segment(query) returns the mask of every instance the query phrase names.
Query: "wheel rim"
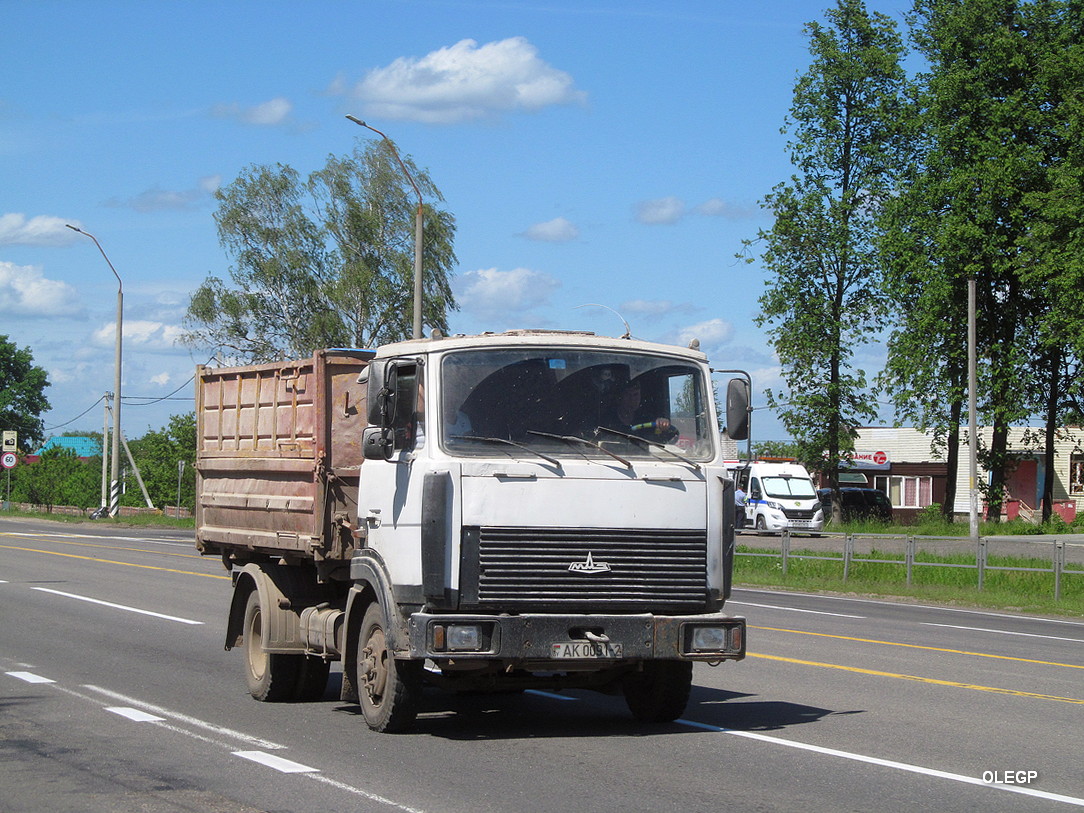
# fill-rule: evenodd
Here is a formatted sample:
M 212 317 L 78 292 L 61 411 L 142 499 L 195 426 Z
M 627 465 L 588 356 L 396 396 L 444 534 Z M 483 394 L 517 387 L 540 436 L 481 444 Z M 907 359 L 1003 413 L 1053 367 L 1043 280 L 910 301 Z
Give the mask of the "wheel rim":
M 362 670 L 362 682 L 366 694 L 374 706 L 378 706 L 383 698 L 388 678 L 386 641 L 384 631 L 378 627 L 374 627 L 370 632 L 363 651 Z
M 247 658 L 253 677 L 257 680 L 261 680 L 266 673 L 268 660 L 268 654 L 262 649 L 262 622 L 260 610 L 258 608 L 251 617 L 246 636 L 247 648 Z

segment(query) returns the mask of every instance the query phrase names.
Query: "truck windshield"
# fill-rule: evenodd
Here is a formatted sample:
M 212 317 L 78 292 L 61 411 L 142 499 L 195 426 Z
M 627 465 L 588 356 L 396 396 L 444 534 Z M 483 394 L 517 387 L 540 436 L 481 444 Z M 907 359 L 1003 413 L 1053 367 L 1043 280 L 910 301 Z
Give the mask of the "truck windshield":
M 761 478 L 766 496 L 785 498 L 789 497 L 798 498 L 814 498 L 816 494 L 811 480 L 800 477 L 769 476 Z
M 714 453 L 714 437 L 719 433 L 713 422 L 709 391 L 702 368 L 683 360 L 645 354 L 563 348 L 524 348 L 491 350 L 465 350 L 447 355 L 441 365 L 441 445 L 446 451 L 468 456 L 516 454 L 515 445 L 478 442 L 478 438 L 500 439 L 531 448 L 536 453 L 566 458 L 587 456 L 604 461 L 669 457 L 659 443 L 695 460 L 709 460 Z M 656 443 L 636 442 L 639 437 Z

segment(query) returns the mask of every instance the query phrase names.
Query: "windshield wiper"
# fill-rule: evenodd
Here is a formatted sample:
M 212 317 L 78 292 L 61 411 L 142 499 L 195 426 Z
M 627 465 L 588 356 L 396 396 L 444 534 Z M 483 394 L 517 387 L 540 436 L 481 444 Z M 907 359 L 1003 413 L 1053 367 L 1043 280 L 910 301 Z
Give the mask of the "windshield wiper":
M 448 439 L 459 441 L 459 440 L 509 445 L 528 452 L 541 458 L 551 463 L 559 468 L 563 468 L 559 460 L 530 447 L 504 438 L 467 435 L 454 435 Z
M 624 465 L 629 469 L 633 468 L 632 463 L 613 452 L 605 448 L 599 444 L 586 439 L 571 435 L 562 435 L 533 430 L 527 430 L 527 434 L 548 438 L 560 440 L 565 442 L 588 446 L 610 456 Z
M 634 441 L 640 442 L 647 446 L 657 448 L 688 464 L 697 470 L 701 469 L 699 463 L 674 451 L 664 444 L 660 442 L 647 439 L 639 436 L 602 426 L 598 426 L 595 430 L 596 434 L 601 431 L 606 432 Z

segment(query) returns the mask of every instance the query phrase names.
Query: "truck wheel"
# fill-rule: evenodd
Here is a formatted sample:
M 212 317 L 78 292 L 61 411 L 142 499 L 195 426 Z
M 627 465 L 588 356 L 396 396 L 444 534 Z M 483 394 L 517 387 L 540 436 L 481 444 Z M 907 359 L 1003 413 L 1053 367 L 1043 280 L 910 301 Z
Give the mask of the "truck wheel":
M 253 590 L 248 597 L 245 612 L 243 630 L 247 686 L 252 697 L 262 702 L 281 702 L 295 699 L 295 691 L 298 683 L 300 664 L 298 656 L 265 652 L 262 648 L 263 637 L 262 632 L 263 621 L 258 590 Z
M 363 715 L 369 727 L 376 731 L 393 733 L 403 731 L 410 727 L 416 717 L 421 693 L 422 661 L 395 660 L 387 645 L 384 616 L 380 606 L 374 602 L 366 609 L 361 626 L 357 654 L 357 677 L 359 684 L 359 699 Z
M 688 661 L 653 661 L 644 663 L 641 671 L 633 672 L 625 676 L 622 686 L 627 705 L 635 718 L 642 722 L 653 723 L 670 722 L 681 716 L 686 708 L 691 688 L 693 663 Z
M 758 532 L 762 532 L 767 531 L 766 521 L 762 515 L 757 515 L 756 520 L 755 527 Z

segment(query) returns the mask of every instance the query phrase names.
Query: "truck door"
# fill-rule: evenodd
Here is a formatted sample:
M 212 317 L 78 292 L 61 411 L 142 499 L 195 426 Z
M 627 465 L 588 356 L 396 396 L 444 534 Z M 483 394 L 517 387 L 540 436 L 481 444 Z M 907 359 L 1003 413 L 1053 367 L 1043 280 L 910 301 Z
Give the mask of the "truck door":
M 394 584 L 421 584 L 421 572 L 419 555 L 424 454 L 426 443 L 426 397 L 423 365 L 420 359 L 393 359 L 383 363 L 370 380 L 370 428 L 366 429 L 366 460 L 360 477 L 358 507 L 358 523 L 367 530 L 366 546 L 380 553 Z M 374 455 L 369 438 L 378 434 L 386 445 L 381 455 Z

